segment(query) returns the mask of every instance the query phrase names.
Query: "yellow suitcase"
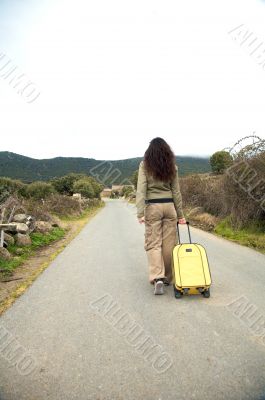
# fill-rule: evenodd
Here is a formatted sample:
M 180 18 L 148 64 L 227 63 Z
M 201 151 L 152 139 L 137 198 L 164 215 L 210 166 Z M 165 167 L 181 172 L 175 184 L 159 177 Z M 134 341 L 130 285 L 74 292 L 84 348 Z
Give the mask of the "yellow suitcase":
M 208 261 L 206 251 L 202 245 L 193 243 L 192 244 L 189 226 L 189 222 L 187 222 L 190 243 L 181 243 L 179 231 L 179 223 L 177 223 L 177 227 L 179 240 L 179 244 L 174 247 L 172 254 L 172 263 L 173 283 L 174 293 L 176 298 L 180 298 L 184 294 L 196 294 L 200 293 L 206 298 L 210 297 L 211 275 Z

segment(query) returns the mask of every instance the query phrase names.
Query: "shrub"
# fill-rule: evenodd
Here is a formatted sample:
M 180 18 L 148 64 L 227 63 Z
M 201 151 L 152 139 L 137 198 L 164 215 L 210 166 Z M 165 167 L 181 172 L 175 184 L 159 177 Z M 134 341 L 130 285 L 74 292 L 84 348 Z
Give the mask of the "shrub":
M 229 211 L 231 216 L 231 222 L 233 227 L 239 228 L 247 226 L 252 220 L 261 221 L 265 219 L 265 211 L 263 206 L 262 208 L 262 198 L 264 207 L 265 201 L 265 183 L 264 179 L 265 173 L 265 165 L 257 157 L 240 163 L 235 163 L 229 171 L 224 178 L 224 188 L 226 195 L 226 199 L 227 211 Z
M 72 216 L 70 215 L 76 216 L 81 215 L 82 211 L 83 211 L 81 203 L 76 199 L 72 197 L 64 195 L 55 194 L 55 195 L 49 198 L 45 203 L 46 208 L 50 212 L 55 214 L 59 216 L 68 216 L 66 215 Z
M 19 190 L 19 194 L 26 198 L 33 198 L 38 200 L 47 198 L 48 197 L 52 194 L 56 192 L 53 186 L 49 183 L 38 181 L 37 181 L 26 185 L 25 185 Z
M 76 174 L 72 173 L 65 176 L 52 179 L 51 183 L 57 192 L 61 194 L 69 195 L 73 195 L 74 191 L 73 186 L 76 181 L 83 178 L 86 175 L 80 174 Z
M 4 202 L 9 196 L 17 194 L 19 191 L 23 189 L 26 185 L 21 182 L 22 181 L 17 180 L 13 180 L 9 178 L 1 177 L 0 178 L 0 203 Z
M 224 175 L 193 175 L 180 178 L 180 183 L 184 207 L 202 207 L 203 211 L 222 218 L 228 217 L 231 222 L 231 226 L 236 229 L 247 227 L 253 221 L 265 221 L 265 212 L 264 208 L 265 204 L 265 154 L 263 153 L 248 159 L 240 159 L 234 162 Z
M 189 175 L 189 176 L 182 178 L 180 178 L 180 185 L 183 201 L 184 204 L 189 205 L 196 207 L 205 204 L 206 198 L 206 187 L 205 182 L 200 175 Z
M 28 198 L 30 199 L 23 199 L 23 204 L 24 212 L 32 216 L 37 220 L 48 221 L 49 223 L 52 219 L 52 216 L 51 216 L 48 204 L 48 199 L 43 202 L 39 200 L 37 200 L 33 198 Z M 18 211 L 15 212 L 19 212 L 19 209 Z
M 49 197 L 43 202 L 38 200 L 32 199 L 25 199 L 23 202 L 24 209 L 27 210 L 27 213 L 34 216 L 37 220 L 52 221 L 53 219 L 53 214 L 57 215 L 60 217 L 72 216 L 76 217 L 81 215 L 83 211 L 92 207 L 100 206 L 100 199 L 84 199 L 80 202 L 79 200 L 67 195 L 54 194 L 53 196 Z
M 57 192 L 61 194 L 67 195 L 71 195 L 71 197 L 74 193 L 78 192 L 82 194 L 78 188 L 80 184 L 80 182 L 77 186 L 76 184 L 79 180 L 89 182 L 92 187 L 93 193 L 93 197 L 100 198 L 100 192 L 103 190 L 104 186 L 100 184 L 97 180 L 90 176 L 83 174 L 79 174 L 71 173 L 69 175 L 57 178 L 52 179 L 51 182 Z M 85 193 L 82 195 L 86 197 Z
M 134 189 L 130 186 L 124 186 L 122 189 L 121 194 L 127 198 L 133 191 L 134 193 Z
M 93 198 L 95 195 L 95 193 L 92 185 L 89 179 L 85 178 L 84 178 L 75 182 L 73 186 L 74 192 L 79 193 L 84 197 L 87 198 Z

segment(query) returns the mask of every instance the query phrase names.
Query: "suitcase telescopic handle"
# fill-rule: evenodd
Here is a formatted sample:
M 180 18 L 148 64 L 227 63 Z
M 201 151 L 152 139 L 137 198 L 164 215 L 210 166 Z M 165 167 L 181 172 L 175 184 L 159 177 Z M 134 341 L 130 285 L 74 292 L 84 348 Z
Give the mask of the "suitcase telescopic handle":
M 191 238 L 190 229 L 189 225 L 190 225 L 188 221 L 186 221 L 186 223 L 188 230 L 189 237 L 190 243 L 192 243 Z M 179 223 L 177 220 L 177 230 L 178 234 L 179 244 L 181 244 L 180 235 L 179 227 Z

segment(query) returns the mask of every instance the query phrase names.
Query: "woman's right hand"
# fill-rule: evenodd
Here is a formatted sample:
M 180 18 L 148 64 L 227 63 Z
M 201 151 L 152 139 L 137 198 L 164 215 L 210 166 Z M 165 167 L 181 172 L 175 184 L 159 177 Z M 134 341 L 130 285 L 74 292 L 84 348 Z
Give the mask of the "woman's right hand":
M 186 224 L 186 219 L 185 218 L 182 218 L 178 219 L 179 224 Z

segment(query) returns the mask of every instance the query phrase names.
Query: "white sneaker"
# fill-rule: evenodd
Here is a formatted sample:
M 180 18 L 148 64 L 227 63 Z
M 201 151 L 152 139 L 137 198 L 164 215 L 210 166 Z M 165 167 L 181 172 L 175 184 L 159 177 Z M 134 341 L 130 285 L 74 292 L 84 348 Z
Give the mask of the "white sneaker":
M 154 294 L 157 295 L 163 295 L 164 293 L 164 285 L 162 280 L 159 280 L 155 282 L 154 285 L 155 286 L 154 289 Z

